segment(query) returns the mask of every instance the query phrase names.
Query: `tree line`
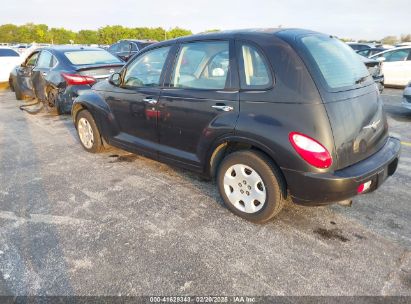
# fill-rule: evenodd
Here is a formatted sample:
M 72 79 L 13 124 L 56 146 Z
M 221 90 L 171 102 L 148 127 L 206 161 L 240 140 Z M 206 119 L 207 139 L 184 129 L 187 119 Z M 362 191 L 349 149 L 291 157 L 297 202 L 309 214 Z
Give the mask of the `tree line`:
M 38 24 L 28 23 L 23 25 L 5 24 L 0 26 L 0 42 L 5 43 L 33 43 L 68 44 L 72 43 L 79 44 L 111 44 L 116 42 L 121 39 L 150 39 L 160 41 L 175 38 L 192 34 L 191 30 L 188 30 L 177 27 L 167 30 L 160 27 L 153 28 L 143 27 L 130 28 L 119 25 L 101 27 L 97 30 L 81 30 L 77 32 L 63 28 L 50 28 L 44 24 Z

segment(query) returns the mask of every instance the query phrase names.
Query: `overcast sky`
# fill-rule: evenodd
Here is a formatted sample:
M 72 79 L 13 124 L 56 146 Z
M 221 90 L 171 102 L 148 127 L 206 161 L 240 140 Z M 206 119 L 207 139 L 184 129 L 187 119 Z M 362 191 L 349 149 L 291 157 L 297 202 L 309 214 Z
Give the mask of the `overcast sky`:
M 17 24 L 23 24 L 29 22 L 46 24 L 52 27 L 63 27 L 74 30 L 87 29 L 95 29 L 107 25 L 121 25 L 129 27 L 155 27 L 160 26 L 166 29 L 177 26 L 191 30 L 195 33 L 210 29 L 230 29 L 264 27 L 297 27 L 315 30 L 339 36 L 340 38 L 369 39 L 378 39 L 388 35 L 399 35 L 411 32 L 410 0 L 345 0 L 341 1 L 331 0 L 229 0 L 119 0 L 113 1 L 91 0 L 6 0 L 0 6 L 0 24 L 10 23 Z

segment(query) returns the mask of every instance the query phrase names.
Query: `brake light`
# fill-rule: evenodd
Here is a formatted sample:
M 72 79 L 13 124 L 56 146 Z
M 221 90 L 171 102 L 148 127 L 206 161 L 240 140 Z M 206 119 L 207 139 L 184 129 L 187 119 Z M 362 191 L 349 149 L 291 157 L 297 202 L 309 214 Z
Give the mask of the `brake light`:
M 332 162 L 332 158 L 330 154 L 325 147 L 315 140 L 311 138 L 306 135 L 296 132 L 291 132 L 289 135 L 289 140 L 293 147 L 300 156 L 307 162 L 311 165 L 320 168 L 327 168 L 331 166 Z
M 96 79 L 92 77 L 88 76 L 85 76 L 78 74 L 61 73 L 62 77 L 65 79 L 67 84 L 70 85 L 91 85 L 95 83 L 96 81 Z

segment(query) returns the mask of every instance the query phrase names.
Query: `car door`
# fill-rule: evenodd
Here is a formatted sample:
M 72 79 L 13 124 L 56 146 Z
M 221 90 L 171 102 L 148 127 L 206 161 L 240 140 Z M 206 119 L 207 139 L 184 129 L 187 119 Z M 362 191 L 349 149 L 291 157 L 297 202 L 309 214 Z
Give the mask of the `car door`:
M 121 85 L 117 86 L 112 84 L 110 89 L 105 93 L 105 97 L 113 115 L 119 132 L 114 136 L 113 140 L 120 144 L 139 151 L 150 156 L 156 156 L 158 139 L 157 130 L 157 104 L 160 94 L 160 89 L 163 79 L 164 68 L 171 46 L 164 46 L 143 53 L 135 58 L 123 69 Z
M 193 169 L 202 167 L 202 162 L 213 141 L 222 136 L 233 133 L 239 110 L 239 93 L 235 83 L 238 82 L 235 60 L 233 56 L 234 42 L 227 40 L 213 40 L 182 43 L 168 77 L 169 81 L 161 96 L 159 107 L 159 139 L 161 147 L 159 157 L 164 161 L 177 161 L 186 165 Z
M 25 61 L 21 66 L 17 68 L 17 81 L 20 89 L 23 95 L 28 96 L 34 98 L 35 96 L 33 88 L 32 77 L 33 68 L 34 68 L 38 58 L 39 52 L 33 52 Z
M 381 54 L 385 59 L 382 66 L 385 80 L 385 84 L 390 85 L 407 85 L 407 80 L 406 75 L 407 65 L 406 61 L 410 53 L 410 49 L 400 49 L 398 50 L 394 50 Z
M 39 100 L 46 100 L 46 88 L 48 83 L 47 78 L 51 68 L 53 56 L 50 51 L 46 50 L 42 50 L 37 61 L 35 66 L 32 71 L 32 77 L 31 75 L 33 85 L 33 89 L 36 96 Z

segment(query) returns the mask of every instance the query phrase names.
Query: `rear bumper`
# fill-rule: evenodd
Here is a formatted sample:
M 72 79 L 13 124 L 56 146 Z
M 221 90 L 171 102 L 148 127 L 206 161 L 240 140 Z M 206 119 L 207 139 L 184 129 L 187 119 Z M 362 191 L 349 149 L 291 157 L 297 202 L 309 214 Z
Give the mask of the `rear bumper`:
M 67 86 L 64 91 L 63 90 L 59 96 L 59 104 L 64 114 L 65 113 L 71 113 L 72 106 L 75 98 L 79 97 L 79 91 L 84 90 L 88 90 L 92 87 L 88 85 L 78 85 L 76 86 Z
M 368 158 L 352 166 L 330 173 L 319 173 L 299 172 L 285 169 L 283 171 L 286 178 L 291 197 L 294 202 L 298 204 L 309 205 L 324 205 L 349 199 L 357 195 L 357 190 L 358 186 L 366 182 L 371 181 L 371 187 L 366 193 L 376 190 L 389 176 L 393 175 L 397 168 L 401 147 L 400 141 L 396 138 L 390 137 L 384 147 L 376 153 Z

